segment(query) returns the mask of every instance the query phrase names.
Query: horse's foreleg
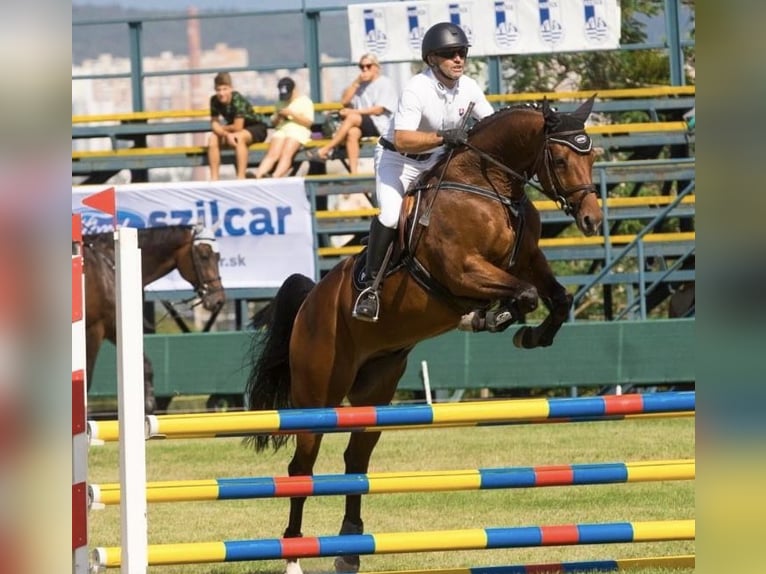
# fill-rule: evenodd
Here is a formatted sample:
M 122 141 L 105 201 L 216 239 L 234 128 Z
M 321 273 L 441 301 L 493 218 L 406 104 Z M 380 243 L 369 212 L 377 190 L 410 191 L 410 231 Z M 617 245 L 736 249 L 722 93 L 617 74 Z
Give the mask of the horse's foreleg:
M 546 347 L 551 345 L 562 325 L 567 319 L 573 298 L 556 279 L 547 260 L 540 250 L 533 259 L 531 281 L 536 287 L 549 312 L 548 316 L 537 326 L 524 326 L 514 334 L 514 343 L 517 347 L 524 348 Z
M 344 454 L 345 468 L 346 474 L 359 473 L 363 474 L 367 472 L 371 455 L 380 437 L 381 432 L 368 432 L 366 433 L 353 433 L 350 438 L 348 446 Z M 345 503 L 345 513 L 339 534 L 362 534 L 364 530 L 361 514 L 361 495 L 347 495 Z M 334 564 L 336 572 L 358 572 L 360 565 L 360 555 L 343 555 L 336 558 Z
M 500 268 L 496 267 L 482 258 L 476 258 L 464 262 L 463 268 L 458 272 L 454 272 L 455 281 L 449 282 L 450 292 L 457 296 L 490 301 L 513 300 L 517 313 L 524 315 L 536 309 L 539 301 L 537 289 L 533 283 L 519 278 Z
M 313 474 L 313 469 L 319 450 L 322 438 L 321 434 L 304 433 L 296 435 L 296 449 L 293 457 L 288 467 L 288 475 L 293 476 L 309 476 Z M 291 497 L 290 502 L 290 508 L 288 525 L 284 533 L 284 538 L 292 538 L 301 537 L 303 509 L 307 497 Z M 297 559 L 289 559 L 286 566 L 286 574 L 303 574 Z

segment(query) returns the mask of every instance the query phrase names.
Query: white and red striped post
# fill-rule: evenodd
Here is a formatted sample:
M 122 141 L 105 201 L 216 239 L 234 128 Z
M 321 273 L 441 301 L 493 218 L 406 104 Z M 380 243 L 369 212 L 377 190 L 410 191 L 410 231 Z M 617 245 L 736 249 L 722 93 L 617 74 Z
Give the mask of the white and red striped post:
M 84 283 L 82 249 L 81 218 L 79 214 L 72 214 L 72 221 L 72 570 L 73 574 L 88 574 L 87 497 L 86 493 L 88 444 L 86 430 L 87 398 L 85 369 L 86 365 L 84 301 Z

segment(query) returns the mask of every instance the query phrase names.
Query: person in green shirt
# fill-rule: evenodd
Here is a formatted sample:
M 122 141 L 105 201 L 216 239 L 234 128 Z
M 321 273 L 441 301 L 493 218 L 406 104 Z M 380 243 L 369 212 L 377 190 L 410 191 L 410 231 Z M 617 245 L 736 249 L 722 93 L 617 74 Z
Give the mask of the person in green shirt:
M 248 145 L 265 141 L 267 134 L 267 127 L 259 114 L 254 113 L 252 104 L 241 94 L 233 89 L 231 75 L 227 72 L 220 72 L 214 78 L 215 93 L 210 99 L 210 115 L 212 132 L 209 137 L 207 153 L 211 180 L 219 180 L 221 150 L 223 146 L 235 148 L 236 178 L 241 179 L 245 178 L 248 161 Z

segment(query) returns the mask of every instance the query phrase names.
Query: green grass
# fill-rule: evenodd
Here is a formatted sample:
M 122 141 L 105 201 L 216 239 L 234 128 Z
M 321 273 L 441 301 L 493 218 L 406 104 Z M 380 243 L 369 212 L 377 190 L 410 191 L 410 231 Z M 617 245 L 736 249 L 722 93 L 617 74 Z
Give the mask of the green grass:
M 694 418 L 401 431 L 385 432 L 372 458 L 370 471 L 449 469 L 567 463 L 655 460 L 694 457 Z M 566 523 L 682 519 L 695 517 L 693 481 L 549 488 L 438 493 L 371 495 L 362 499 L 365 530 L 372 533 L 536 525 Z M 148 509 L 149 539 L 151 544 L 280 537 L 287 523 L 288 499 L 152 504 Z M 147 480 L 174 480 L 285 474 L 293 448 L 258 455 L 242 446 L 238 439 L 152 441 L 147 444 Z M 362 571 L 457 567 L 653 556 L 694 553 L 694 542 L 650 543 L 428 553 L 362 557 Z M 313 497 L 306 503 L 303 531 L 306 536 L 337 534 L 343 514 L 343 497 Z M 275 574 L 283 571 L 283 560 L 224 564 L 151 567 L 151 574 Z M 90 546 L 119 546 L 119 507 L 109 507 L 89 513 Z M 89 480 L 94 483 L 118 481 L 118 447 L 112 444 L 90 449 Z M 325 436 L 315 473 L 343 473 L 342 458 L 348 435 L 334 434 Z M 301 563 L 306 574 L 331 571 L 333 558 L 303 559 Z M 668 569 L 643 569 L 644 574 L 667 574 Z

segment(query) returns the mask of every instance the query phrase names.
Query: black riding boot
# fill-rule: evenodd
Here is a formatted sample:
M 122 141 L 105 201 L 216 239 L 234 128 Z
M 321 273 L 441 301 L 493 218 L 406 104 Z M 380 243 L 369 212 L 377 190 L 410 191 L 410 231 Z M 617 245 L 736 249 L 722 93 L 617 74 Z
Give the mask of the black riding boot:
M 367 250 L 366 273 L 366 288 L 361 292 L 356 301 L 351 315 L 360 320 L 374 322 L 378 320 L 379 312 L 379 292 L 374 286 L 375 280 L 379 273 L 386 273 L 382 268 L 386 254 L 396 234 L 396 230 L 386 227 L 380 223 L 376 216 L 371 225 Z

